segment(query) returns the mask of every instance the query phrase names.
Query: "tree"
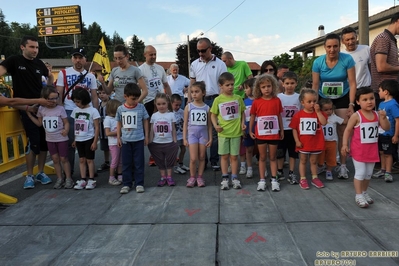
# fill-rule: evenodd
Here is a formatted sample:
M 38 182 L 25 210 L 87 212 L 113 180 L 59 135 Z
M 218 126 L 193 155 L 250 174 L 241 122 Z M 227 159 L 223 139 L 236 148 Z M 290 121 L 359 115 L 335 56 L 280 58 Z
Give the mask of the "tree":
M 176 49 L 176 63 L 178 64 L 179 68 L 179 73 L 184 76 L 189 77 L 189 69 L 188 65 L 192 63 L 194 61 L 199 58 L 199 53 L 198 55 L 197 48 L 198 38 L 195 38 L 190 40 L 189 44 L 190 50 L 190 62 L 188 62 L 187 57 L 187 43 L 183 44 L 179 44 Z M 223 52 L 223 48 L 219 46 L 215 43 L 211 41 L 212 47 L 212 54 L 216 55 L 220 59 Z
M 145 60 L 144 53 L 145 43 L 141 40 L 135 35 L 133 35 L 133 36 L 130 43 L 128 47 L 129 51 L 129 59 L 135 61 L 140 62 L 144 62 Z
M 9 44 L 9 40 L 7 40 L 6 36 L 10 36 L 12 32 L 10 27 L 9 26 L 5 21 L 5 17 L 1 9 L 0 10 L 0 55 L 4 55 L 7 56 L 11 55 L 13 51 L 10 46 Z
M 273 62 L 278 66 L 282 65 L 286 65 L 289 67 L 290 71 L 293 71 L 297 73 L 300 71 L 303 65 L 303 60 L 301 56 L 295 52 L 293 57 L 291 60 L 291 55 L 290 55 L 286 53 L 281 54 L 281 55 L 273 57 Z

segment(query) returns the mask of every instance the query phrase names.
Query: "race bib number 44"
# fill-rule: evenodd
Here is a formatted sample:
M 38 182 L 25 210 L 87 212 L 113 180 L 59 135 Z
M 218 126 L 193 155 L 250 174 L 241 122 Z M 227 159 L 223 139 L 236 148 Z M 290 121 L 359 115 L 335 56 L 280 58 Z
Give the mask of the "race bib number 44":
M 258 133 L 260 136 L 269 135 L 274 135 L 279 133 L 279 125 L 277 116 L 260 116 L 262 117 L 258 117 L 257 127 L 258 129 Z
M 219 104 L 219 111 L 221 115 L 224 120 L 232 120 L 240 117 L 240 115 L 239 104 L 237 100 L 229 102 Z
M 328 98 L 334 99 L 337 98 L 341 97 L 343 93 L 343 82 L 323 82 L 322 85 L 322 93 Z

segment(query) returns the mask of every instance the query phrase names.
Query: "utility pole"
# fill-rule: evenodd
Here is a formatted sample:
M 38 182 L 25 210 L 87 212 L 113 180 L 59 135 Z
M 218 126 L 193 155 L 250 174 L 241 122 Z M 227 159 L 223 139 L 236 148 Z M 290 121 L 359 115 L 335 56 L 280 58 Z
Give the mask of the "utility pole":
M 358 0 L 358 6 L 359 34 L 359 44 L 368 45 L 369 45 L 369 13 L 368 0 Z

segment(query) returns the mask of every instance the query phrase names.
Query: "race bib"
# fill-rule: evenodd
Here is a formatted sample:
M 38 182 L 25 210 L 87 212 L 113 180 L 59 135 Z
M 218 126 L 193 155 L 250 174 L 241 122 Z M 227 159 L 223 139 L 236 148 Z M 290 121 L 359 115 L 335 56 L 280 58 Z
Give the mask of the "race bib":
M 239 104 L 237 100 L 229 102 L 219 104 L 219 111 L 221 115 L 224 120 L 232 120 L 238 118 L 239 118 L 240 115 Z
M 279 133 L 279 125 L 277 116 L 260 116 L 262 117 L 258 117 L 257 127 L 258 129 L 258 135 L 262 136 L 267 135 L 274 135 Z
M 53 133 L 51 132 L 56 132 L 58 128 L 58 117 L 43 117 L 42 123 L 43 127 L 44 128 L 46 132 Z
M 325 140 L 328 141 L 333 141 L 334 139 L 333 140 L 334 132 L 334 124 L 326 124 L 326 125 L 321 128 L 323 128 L 323 132 Z
M 125 112 L 122 112 L 122 127 L 126 129 L 137 129 L 137 112 L 128 111 L 130 112 L 123 111 Z
M 172 136 L 172 125 L 170 122 L 166 121 L 156 121 L 153 126 L 155 137 L 162 138 L 171 138 Z
M 155 78 L 149 79 L 148 84 L 149 82 L 149 86 L 151 90 L 158 90 L 158 87 L 161 86 L 162 83 L 159 77 L 157 77 Z
M 361 143 L 365 144 L 368 143 L 377 143 L 378 141 L 378 123 L 377 121 L 375 122 L 360 123 L 360 137 Z
M 317 119 L 315 118 L 300 118 L 300 125 L 299 129 L 300 131 L 300 135 L 315 135 L 317 130 Z
M 80 119 L 75 119 L 75 135 L 78 136 L 86 136 L 88 133 L 88 120 Z
M 246 106 L 246 108 L 244 112 L 245 116 L 246 123 L 247 122 L 251 121 L 250 120 L 250 114 L 251 106 Z
M 192 110 L 191 109 L 190 114 L 191 125 L 202 126 L 207 125 L 207 112 L 204 110 Z
M 334 99 L 341 97 L 343 93 L 343 82 L 323 82 L 322 85 L 322 92 L 327 98 Z
M 282 117 L 284 121 L 287 125 L 291 122 L 292 118 L 299 110 L 300 109 L 296 106 L 285 106 L 283 109 L 283 113 Z

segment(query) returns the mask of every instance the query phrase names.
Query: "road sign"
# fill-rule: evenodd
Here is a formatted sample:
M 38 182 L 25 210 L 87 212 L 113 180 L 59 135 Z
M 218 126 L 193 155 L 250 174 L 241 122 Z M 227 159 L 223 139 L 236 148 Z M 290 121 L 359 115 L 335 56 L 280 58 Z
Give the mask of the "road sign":
M 81 12 L 80 6 L 76 5 L 72 6 L 64 6 L 58 7 L 42 8 L 36 9 L 36 15 L 39 37 L 48 36 L 62 35 L 81 34 L 82 30 L 82 25 Z

